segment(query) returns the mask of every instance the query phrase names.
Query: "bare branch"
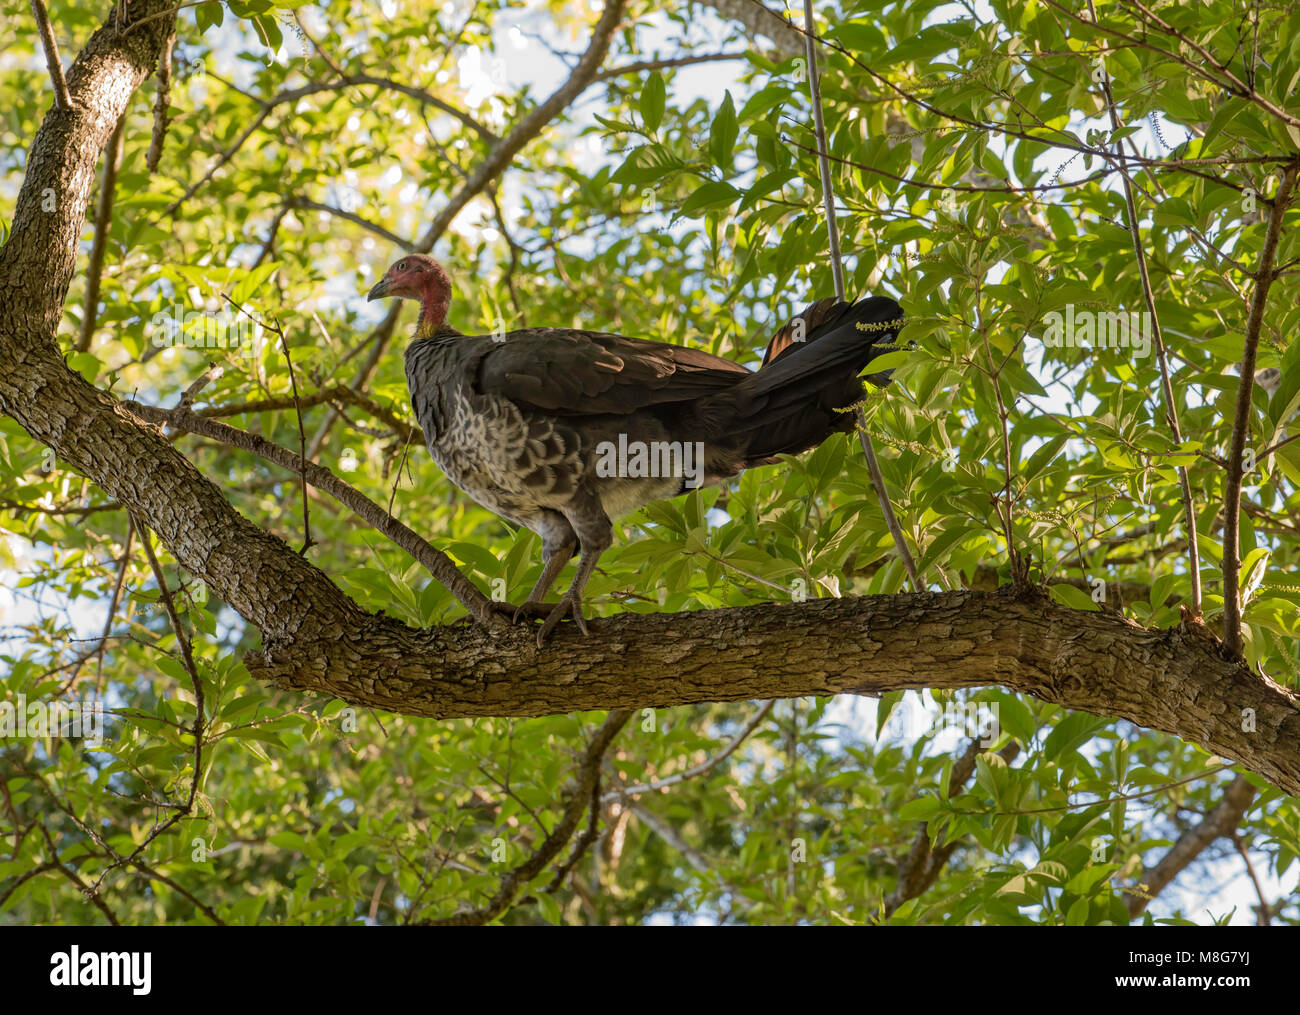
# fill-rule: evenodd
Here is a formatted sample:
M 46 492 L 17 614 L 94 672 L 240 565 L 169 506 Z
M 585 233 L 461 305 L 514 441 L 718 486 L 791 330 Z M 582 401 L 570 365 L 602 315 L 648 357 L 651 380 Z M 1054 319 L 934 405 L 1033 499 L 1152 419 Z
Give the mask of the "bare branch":
M 261 437 L 195 414 L 184 409 L 167 410 L 132 402 L 126 404 L 130 411 L 145 419 L 211 438 L 252 453 L 303 475 L 308 483 L 324 491 L 349 508 L 421 563 L 432 576 L 441 583 L 480 621 L 489 625 L 501 623 L 489 600 L 460 572 L 448 557 L 327 469 Z
M 102 274 L 112 217 L 117 175 L 121 163 L 126 115 L 124 112 L 118 120 L 103 157 L 103 169 L 95 220 L 95 231 L 87 274 L 87 281 L 80 335 L 75 347 L 78 352 L 88 351 L 91 345 L 96 325 Z
M 827 224 L 831 270 L 838 300 L 845 301 L 846 296 L 833 185 L 829 161 L 825 153 L 829 150 L 822 108 L 813 16 L 812 0 L 805 0 L 805 37 L 811 97 L 818 148 L 821 153 L 819 163 L 825 216 Z M 883 516 L 899 557 L 903 563 L 916 592 L 925 588 L 919 577 L 915 563 L 895 514 L 866 424 L 865 410 L 859 405 L 855 411 L 857 432 Z M 1014 549 L 1009 545 L 1008 549 L 1014 557 Z
M 295 195 L 286 201 L 286 206 L 290 208 L 312 210 L 328 214 L 353 223 L 379 236 L 408 253 L 416 251 L 415 244 L 383 227 L 356 214 L 336 207 Z
M 594 79 L 608 51 L 617 28 L 621 21 L 626 0 L 607 0 L 582 58 L 559 88 L 520 121 L 508 135 L 497 143 L 479 164 L 466 182 L 439 213 L 415 246 L 421 251 L 429 251 L 463 208 L 506 168 L 516 154 L 577 98 Z
M 1232 434 L 1228 451 L 1223 552 L 1224 646 L 1226 651 L 1238 655 L 1243 648 L 1241 595 L 1238 582 L 1240 562 L 1240 515 L 1245 446 L 1250 425 L 1256 357 L 1268 294 L 1275 277 L 1274 266 L 1283 218 L 1292 196 L 1300 166 L 1299 160 L 1285 171 L 1275 196 L 1266 231 L 1247 318 Z
M 146 159 L 146 167 L 151 174 L 156 171 L 161 159 L 169 119 L 168 112 L 170 101 L 172 62 L 172 54 L 175 41 L 175 32 L 161 51 L 158 59 L 156 92 L 153 110 L 154 114 L 154 122 L 150 145 Z
M 72 108 L 72 101 L 63 71 L 51 23 L 43 0 L 31 0 L 31 10 L 36 21 L 44 50 L 47 66 L 55 93 L 55 108 L 66 110 Z
M 196 713 L 194 722 L 189 731 L 194 740 L 192 765 L 193 769 L 189 793 L 183 806 L 177 808 L 167 820 L 154 827 L 141 843 L 127 856 L 117 858 L 103 870 L 93 886 L 86 891 L 94 899 L 105 879 L 112 871 L 124 865 L 132 865 L 151 842 L 163 835 L 174 825 L 192 813 L 200 780 L 203 776 L 203 751 L 205 731 L 205 696 L 202 680 L 193 657 L 190 641 L 182 626 L 162 568 L 152 548 L 149 529 L 139 517 L 133 517 L 135 527 L 141 534 L 141 542 L 158 586 L 162 602 L 181 652 L 182 663 L 191 680 Z
M 952 855 L 962 842 L 960 837 L 933 849 L 927 822 L 920 822 L 912 846 L 900 865 L 896 889 L 882 901 L 885 917 L 891 915 L 906 901 L 920 896 L 932 886 Z M 947 788 L 947 797 L 952 798 L 960 794 L 975 770 L 977 757 L 985 750 L 978 739 L 972 739 L 953 765 Z M 997 753 L 1008 764 L 1018 756 L 1021 748 L 1014 740 Z
M 722 751 L 700 763 L 681 772 L 646 784 L 622 787 L 612 790 L 605 795 L 604 800 L 607 804 L 621 798 L 628 798 L 661 790 L 708 773 L 728 757 L 744 743 L 771 711 L 775 704 L 775 700 L 767 700 L 751 719 L 746 722 Z
M 671 58 L 641 60 L 601 70 L 593 78 L 593 83 L 627 75 L 640 74 L 651 71 L 695 65 L 704 63 L 743 60 L 747 59 L 747 54 L 743 52 L 696 54 Z

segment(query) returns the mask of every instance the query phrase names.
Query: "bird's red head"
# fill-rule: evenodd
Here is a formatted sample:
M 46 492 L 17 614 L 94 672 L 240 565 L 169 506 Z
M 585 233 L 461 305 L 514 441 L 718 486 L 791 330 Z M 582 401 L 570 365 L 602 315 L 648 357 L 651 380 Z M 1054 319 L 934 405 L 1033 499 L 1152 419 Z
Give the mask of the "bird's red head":
M 445 321 L 450 303 L 451 285 L 447 273 L 434 258 L 423 254 L 409 254 L 394 263 L 368 293 L 368 302 L 388 296 L 418 300 L 421 306 L 418 330 L 419 335 L 433 334 Z

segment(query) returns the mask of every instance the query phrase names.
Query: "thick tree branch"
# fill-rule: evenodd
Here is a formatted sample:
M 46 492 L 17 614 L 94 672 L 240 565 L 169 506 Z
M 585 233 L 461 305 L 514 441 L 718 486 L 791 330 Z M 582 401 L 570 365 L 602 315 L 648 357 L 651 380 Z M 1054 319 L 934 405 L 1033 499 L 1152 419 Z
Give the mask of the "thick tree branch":
M 629 615 L 591 622 L 591 638 L 564 629 L 542 650 L 525 627 L 492 632 L 476 626 L 416 630 L 362 610 L 315 567 L 233 509 L 218 489 L 130 410 L 67 369 L 54 338 L 74 267 L 97 159 L 134 88 L 152 71 L 171 24 L 164 17 L 124 36 L 103 28 L 93 35 L 68 76 L 74 108 L 49 113 L 32 146 L 9 242 L 0 252 L 0 408 L 68 464 L 148 521 L 178 562 L 262 632 L 262 649 L 245 657 L 254 676 L 290 687 L 411 714 L 437 717 L 527 715 L 930 687 L 972 687 L 997 684 L 1068 707 L 1122 718 L 1168 732 L 1239 762 L 1289 793 L 1300 793 L 1300 705 L 1296 695 L 1221 654 L 1219 642 L 1197 623 L 1166 631 L 1146 630 L 1112 614 L 1072 611 L 1032 594 L 961 592 L 839 599 L 671 615 Z M 574 826 L 589 805 L 590 785 L 574 795 Z M 40 210 L 46 187 L 60 194 L 56 211 Z M 129 4 L 133 17 L 160 8 L 157 0 Z M 220 424 L 192 415 L 182 425 Z
M 1073 611 L 1030 592 L 1017 597 L 1005 589 L 995 593 L 965 591 L 838 599 L 666 615 L 644 614 L 589 621 L 590 638 L 564 630 L 541 651 L 525 627 L 493 635 L 477 627 L 413 630 L 385 617 L 369 617 L 321 642 L 269 640 L 265 651 L 244 657 L 254 677 L 371 706 L 433 717 L 526 716 L 602 708 L 662 707 L 717 701 L 999 685 L 1071 708 L 1116 717 L 1171 733 L 1243 764 L 1288 792 L 1300 792 L 1300 696 L 1221 656 L 1219 642 L 1198 622 L 1163 631 L 1144 629 L 1114 614 Z

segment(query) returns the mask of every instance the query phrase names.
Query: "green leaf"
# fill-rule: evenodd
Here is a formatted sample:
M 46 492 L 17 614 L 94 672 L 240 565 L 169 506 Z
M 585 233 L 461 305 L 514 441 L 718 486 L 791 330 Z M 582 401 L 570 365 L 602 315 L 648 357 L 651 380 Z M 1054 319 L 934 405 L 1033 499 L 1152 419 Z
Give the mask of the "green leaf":
M 665 108 L 666 89 L 664 79 L 659 71 L 654 71 L 648 77 L 640 95 L 638 106 L 646 131 L 653 133 L 662 121 Z
M 696 217 L 705 212 L 734 202 L 741 192 L 727 182 L 715 181 L 704 185 L 695 191 L 682 206 L 681 213 Z
M 278 52 L 283 42 L 283 35 L 278 23 L 273 16 L 259 15 L 254 15 L 251 19 L 261 40 L 274 54 Z
M 1027 463 L 1022 467 L 1021 477 L 1025 483 L 1031 482 L 1050 465 L 1053 459 L 1058 455 L 1069 439 L 1069 434 L 1059 434 L 1049 440 L 1034 452 Z
M 877 703 L 876 733 L 877 739 L 904 696 L 905 691 L 898 690 L 883 693 Z
M 223 21 L 224 13 L 222 3 L 214 2 L 201 3 L 197 8 L 195 12 L 198 31 L 202 34 L 208 27 L 220 27 Z
M 1028 707 L 1017 696 L 1007 692 L 999 692 L 995 699 L 998 710 L 999 725 L 1023 746 L 1027 746 L 1033 739 L 1036 731 L 1036 724 Z
M 537 891 L 533 896 L 537 901 L 540 917 L 552 926 L 559 926 L 563 924 L 562 912 L 558 903 L 554 896 L 544 891 Z
M 886 352 L 873 358 L 864 369 L 865 373 L 873 374 L 895 369 L 914 358 L 915 354 L 912 350 L 904 349 L 899 349 Z
M 966 538 L 975 536 L 982 531 L 974 527 L 959 524 L 945 529 L 936 535 L 925 547 L 919 566 L 920 573 L 925 574 L 933 565 L 945 563 L 949 551 L 957 544 Z
M 942 802 L 932 796 L 926 795 L 910 801 L 901 806 L 898 811 L 898 818 L 905 821 L 927 821 L 940 812 L 943 808 Z
M 282 849 L 296 850 L 304 853 L 307 846 L 305 839 L 297 833 L 286 831 L 274 833 L 269 838 L 270 843 Z
M 710 153 L 716 166 L 725 169 L 730 166 L 733 148 L 738 135 L 738 127 L 734 103 L 729 89 L 720 107 L 712 122 L 710 130 Z
M 1054 584 L 1049 587 L 1049 595 L 1052 600 L 1072 609 L 1096 612 L 1100 610 L 1099 605 L 1093 601 L 1090 594 L 1072 585 L 1062 584 Z
M 1044 741 L 1043 754 L 1047 760 L 1056 761 L 1089 740 L 1104 725 L 1104 721 L 1083 713 L 1071 713 L 1061 720 Z

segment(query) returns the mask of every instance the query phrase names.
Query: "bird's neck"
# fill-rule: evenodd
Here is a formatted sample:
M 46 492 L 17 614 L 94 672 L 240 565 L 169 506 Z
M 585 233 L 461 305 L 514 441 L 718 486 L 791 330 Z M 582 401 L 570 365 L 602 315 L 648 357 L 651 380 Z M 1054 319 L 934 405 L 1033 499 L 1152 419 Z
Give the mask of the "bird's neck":
M 441 290 L 430 287 L 423 292 L 420 302 L 421 309 L 416 332 L 417 338 L 429 338 L 434 336 L 445 322 L 449 307 L 450 293 L 446 289 Z

